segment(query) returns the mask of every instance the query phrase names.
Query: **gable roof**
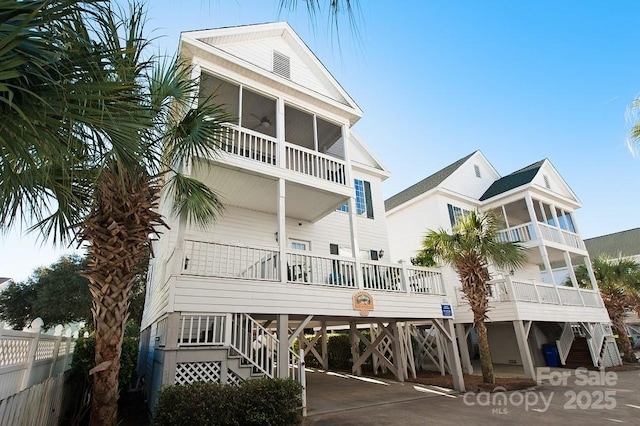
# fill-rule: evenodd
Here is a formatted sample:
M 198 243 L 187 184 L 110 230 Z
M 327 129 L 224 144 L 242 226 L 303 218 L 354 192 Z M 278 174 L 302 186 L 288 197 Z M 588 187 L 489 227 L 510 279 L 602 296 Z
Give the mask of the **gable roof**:
M 620 253 L 623 256 L 631 256 L 640 255 L 640 228 L 636 228 L 627 230 L 583 240 L 591 257 L 596 257 L 602 255 L 607 255 L 611 257 L 617 257 Z
M 463 164 L 478 151 L 474 151 L 474 152 L 462 158 L 413 185 L 385 200 L 385 210 L 388 211 L 436 187 L 457 170 Z
M 206 52 L 225 59 L 257 72 L 287 86 L 323 97 L 351 110 L 358 118 L 363 112 L 352 98 L 287 22 L 275 22 L 204 30 L 186 31 L 181 33 L 181 43 L 185 42 Z M 283 77 L 273 72 L 272 53 L 282 48 L 287 56 L 291 55 L 291 78 Z
M 516 171 L 495 181 L 485 192 L 480 198 L 480 202 L 503 193 L 531 182 L 537 174 L 543 164 L 547 160 L 542 160 L 537 162 Z

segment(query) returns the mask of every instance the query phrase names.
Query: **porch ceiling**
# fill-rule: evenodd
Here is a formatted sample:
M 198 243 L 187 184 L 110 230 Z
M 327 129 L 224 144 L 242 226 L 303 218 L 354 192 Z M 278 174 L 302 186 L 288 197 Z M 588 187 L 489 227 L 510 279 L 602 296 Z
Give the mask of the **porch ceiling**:
M 245 170 L 240 170 L 216 164 L 210 167 L 195 170 L 193 174 L 214 190 L 221 198 L 224 205 L 229 205 L 276 215 L 278 199 L 277 188 L 277 179 L 270 176 L 249 173 Z M 313 187 L 287 181 L 285 189 L 286 199 L 285 205 L 286 217 L 313 222 L 318 220 L 347 201 L 344 195 L 329 192 Z

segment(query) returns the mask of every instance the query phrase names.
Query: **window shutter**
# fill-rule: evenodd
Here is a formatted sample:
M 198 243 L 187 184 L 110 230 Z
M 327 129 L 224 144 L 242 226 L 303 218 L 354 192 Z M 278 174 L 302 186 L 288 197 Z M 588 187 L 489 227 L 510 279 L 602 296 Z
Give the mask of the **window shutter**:
M 373 219 L 374 217 L 373 206 L 371 192 L 371 187 L 370 182 L 366 181 L 364 181 L 366 208 L 367 218 Z

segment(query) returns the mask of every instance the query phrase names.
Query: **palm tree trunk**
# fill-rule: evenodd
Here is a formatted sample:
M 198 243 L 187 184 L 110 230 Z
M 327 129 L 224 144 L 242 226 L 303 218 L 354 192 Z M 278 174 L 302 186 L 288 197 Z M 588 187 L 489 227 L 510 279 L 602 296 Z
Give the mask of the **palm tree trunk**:
M 625 308 L 627 300 L 624 296 L 620 296 L 615 292 L 604 292 L 603 299 L 614 329 L 618 335 L 618 339 L 623 353 L 623 360 L 627 362 L 636 362 L 636 359 L 630 339 L 626 330 L 625 317 L 626 319 L 626 312 Z
M 88 266 L 83 275 L 89 278 L 93 304 L 96 343 L 95 360 L 96 366 L 92 369 L 93 385 L 90 425 L 115 425 L 117 420 L 118 380 L 120 365 L 120 357 L 133 281 L 137 273 L 137 266 L 148 253 L 148 237 L 157 225 L 163 223 L 156 210 L 157 190 L 151 179 L 140 173 L 119 173 L 117 166 L 113 165 L 102 172 L 96 191 L 95 206 L 85 222 L 81 238 L 88 243 Z
M 623 354 L 623 360 L 627 362 L 637 362 L 635 354 L 628 334 L 626 330 L 626 325 L 624 319 L 624 315 L 617 315 L 615 319 L 612 317 L 613 327 L 618 335 L 618 339 L 620 343 Z
M 476 322 L 475 325 L 478 341 L 478 346 L 480 358 L 481 370 L 482 370 L 483 382 L 494 384 L 495 382 L 495 378 L 492 360 L 490 350 L 487 331 L 485 323 L 481 320 Z

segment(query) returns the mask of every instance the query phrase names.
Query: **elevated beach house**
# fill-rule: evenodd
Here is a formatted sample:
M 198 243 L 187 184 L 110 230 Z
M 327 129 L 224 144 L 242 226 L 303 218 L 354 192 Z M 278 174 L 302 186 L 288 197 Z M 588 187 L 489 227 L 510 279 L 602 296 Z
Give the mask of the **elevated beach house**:
M 444 168 L 386 200 L 387 223 L 390 237 L 389 245 L 395 260 L 412 258 L 421 247 L 421 242 L 428 230 L 450 229 L 462 215 L 471 210 L 492 211 L 499 217 L 503 228 L 498 235 L 500 239 L 520 244 L 526 249 L 528 263 L 520 270 L 498 270 L 491 267 L 492 277 L 488 332 L 494 363 L 522 365 L 528 377 L 535 377 L 535 366 L 553 365 L 598 367 L 619 364 L 620 358 L 611 330 L 610 321 L 597 287 L 586 247 L 580 234 L 574 212 L 581 207 L 580 201 L 548 159 L 542 160 L 502 177 L 479 150 Z M 447 296 L 455 302 L 455 327 L 461 351 L 463 369 L 472 371 L 471 359 L 477 352 L 474 347 L 473 316 L 461 292 L 461 285 L 453 269 L 442 268 Z M 591 279 L 591 288 L 579 288 L 573 271 L 576 265 L 586 265 Z
M 221 196 L 226 210 L 213 226 L 201 230 L 173 216 L 167 202 L 160 205 L 170 227 L 154 244 L 143 319 L 139 373 L 144 376 L 152 407 L 158 390 L 162 385 L 203 380 L 233 384 L 256 375 L 300 378 L 297 355 L 291 350 L 295 340 L 300 338 L 300 347 L 317 358 L 323 367 L 328 369 L 327 329 L 344 329 L 350 336 L 354 373 L 359 373 L 364 362 L 370 360 L 374 369 L 387 368 L 401 381 L 416 370 L 410 335 L 419 336 L 424 344 L 422 354 L 435 359 L 455 375 L 457 388 L 463 388 L 450 306 L 439 270 L 389 263 L 389 246 L 381 184 L 390 174 L 351 128 L 363 112 L 287 23 L 273 23 L 181 33 L 179 51 L 182 59 L 193 65 L 202 95 L 214 94 L 235 118 L 225 125 L 225 140 L 218 156 L 200 159 L 189 171 Z M 442 336 L 439 352 L 426 342 L 435 334 L 427 330 L 438 330 Z

